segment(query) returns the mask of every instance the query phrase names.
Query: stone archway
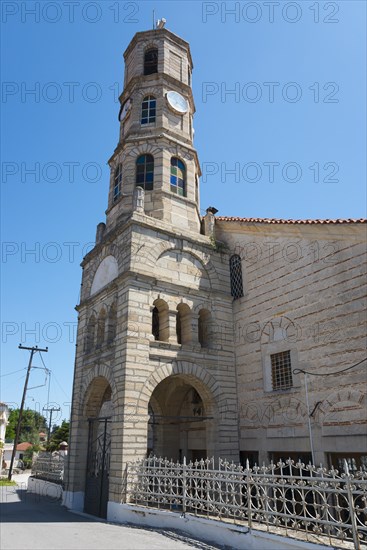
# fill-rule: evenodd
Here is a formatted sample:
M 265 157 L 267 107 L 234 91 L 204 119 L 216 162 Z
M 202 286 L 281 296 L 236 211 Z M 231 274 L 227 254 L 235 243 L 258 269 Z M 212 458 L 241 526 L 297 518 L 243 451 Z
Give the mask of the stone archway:
M 213 401 L 207 389 L 204 389 L 203 383 L 192 375 L 170 375 L 156 386 L 151 396 L 148 407 L 149 416 L 148 427 L 148 452 L 173 460 L 182 461 L 185 456 L 187 460 L 195 460 L 204 458 L 213 453 L 215 442 L 214 430 L 215 424 L 214 406 Z
M 107 379 L 102 376 L 98 376 L 92 380 L 85 395 L 84 414 L 88 422 L 88 436 L 86 454 L 86 469 L 85 486 L 84 511 L 93 515 L 104 518 L 107 518 L 107 506 L 109 494 L 109 476 L 111 445 L 111 423 L 113 414 L 112 395 L 112 389 Z

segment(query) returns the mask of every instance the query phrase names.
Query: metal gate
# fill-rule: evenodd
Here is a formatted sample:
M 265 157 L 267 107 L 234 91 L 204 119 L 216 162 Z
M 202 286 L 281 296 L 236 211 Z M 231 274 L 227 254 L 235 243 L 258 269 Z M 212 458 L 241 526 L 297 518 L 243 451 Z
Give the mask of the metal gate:
M 88 450 L 87 462 L 86 483 L 84 506 L 84 512 L 103 518 L 107 518 L 107 508 L 109 489 L 109 471 L 110 461 L 111 439 L 110 427 L 111 417 L 88 419 L 89 425 Z

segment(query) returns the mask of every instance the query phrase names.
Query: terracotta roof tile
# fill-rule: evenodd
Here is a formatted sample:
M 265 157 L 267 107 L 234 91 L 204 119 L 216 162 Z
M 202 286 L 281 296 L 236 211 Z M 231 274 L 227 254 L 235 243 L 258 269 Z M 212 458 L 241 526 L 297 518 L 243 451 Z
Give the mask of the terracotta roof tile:
M 32 447 L 32 444 L 28 442 L 24 442 L 17 445 L 17 451 L 25 451 L 29 448 Z
M 257 223 L 274 224 L 338 224 L 367 223 L 367 219 L 363 218 L 357 219 L 304 219 L 298 220 L 288 219 L 260 218 L 253 218 L 231 217 L 218 216 L 215 218 L 217 221 L 232 222 Z

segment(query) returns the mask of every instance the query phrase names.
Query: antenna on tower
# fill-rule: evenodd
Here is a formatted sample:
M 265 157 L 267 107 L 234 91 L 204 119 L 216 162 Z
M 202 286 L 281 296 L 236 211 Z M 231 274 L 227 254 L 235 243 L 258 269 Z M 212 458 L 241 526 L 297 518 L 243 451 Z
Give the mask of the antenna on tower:
M 155 11 L 153 8 L 153 30 L 155 30 Z

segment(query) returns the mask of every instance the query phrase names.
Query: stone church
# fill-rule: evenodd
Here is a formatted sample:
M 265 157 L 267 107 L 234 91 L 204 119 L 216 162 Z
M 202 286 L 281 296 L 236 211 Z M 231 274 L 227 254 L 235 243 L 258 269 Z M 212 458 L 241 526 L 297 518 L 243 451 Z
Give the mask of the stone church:
M 200 216 L 199 190 L 200 164 L 193 143 L 194 100 L 191 87 L 193 64 L 188 43 L 165 28 L 136 33 L 125 52 L 124 88 L 120 98 L 120 135 L 118 144 L 109 161 L 110 180 L 106 221 L 97 226 L 95 246 L 83 260 L 82 290 L 78 311 L 78 335 L 74 378 L 69 461 L 66 479 L 65 505 L 105 517 L 108 501 L 120 502 L 126 464 L 151 454 L 181 461 L 212 456 L 260 464 L 286 457 L 336 466 L 346 457 L 351 468 L 367 467 L 366 414 L 365 313 L 365 220 L 296 220 L 220 217 L 214 207 L 207 207 L 205 217 Z

